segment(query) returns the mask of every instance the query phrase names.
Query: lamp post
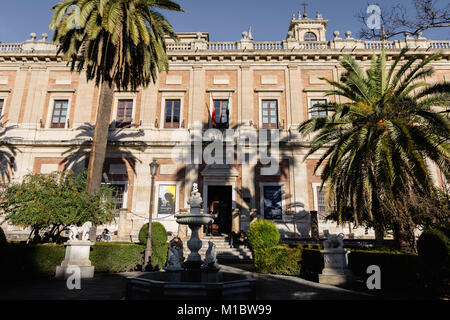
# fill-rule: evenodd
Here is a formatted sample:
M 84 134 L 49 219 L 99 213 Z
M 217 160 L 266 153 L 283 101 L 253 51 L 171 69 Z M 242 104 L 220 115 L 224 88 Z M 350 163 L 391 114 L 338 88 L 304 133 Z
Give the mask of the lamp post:
M 154 160 L 150 163 L 151 183 L 151 191 L 149 209 L 149 216 L 148 231 L 147 242 L 145 251 L 144 256 L 144 266 L 143 270 L 148 270 L 151 264 L 150 260 L 152 255 L 152 245 L 151 241 L 152 237 L 151 227 L 152 223 L 152 215 L 154 187 L 154 181 L 159 165 L 156 160 Z

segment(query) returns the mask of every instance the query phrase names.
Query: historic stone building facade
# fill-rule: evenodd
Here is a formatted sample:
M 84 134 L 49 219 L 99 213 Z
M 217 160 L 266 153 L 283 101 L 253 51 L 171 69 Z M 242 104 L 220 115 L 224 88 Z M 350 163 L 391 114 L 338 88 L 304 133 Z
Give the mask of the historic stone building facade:
M 160 74 L 156 84 L 133 92 L 115 92 L 111 117 L 110 142 L 104 169 L 104 182 L 117 189 L 117 225 L 112 227 L 121 239 L 136 239 L 138 231 L 148 217 L 150 198 L 153 198 L 153 220 L 163 223 L 171 233 L 179 231 L 173 215 L 189 207 L 186 202 L 193 183 L 197 181 L 204 200 L 204 211 L 208 212 L 218 203 L 219 216 L 216 222 L 220 232 L 246 230 L 253 218 L 274 219 L 285 237 L 310 237 L 310 211 L 318 211 L 320 234 L 326 229 L 365 238 L 374 234 L 363 229 L 353 230 L 349 226 L 339 227 L 322 219 L 326 214 L 324 191 L 320 191 L 320 170 L 315 175 L 313 168 L 320 154 L 303 161 L 308 148 L 308 140 L 299 136 L 297 128 L 302 121 L 317 115 L 309 111 L 309 107 L 324 100 L 336 101 L 334 97 L 324 97 L 330 87 L 321 77 L 338 80 L 342 71 L 338 60 L 344 55 L 352 55 L 366 69 L 370 64 L 371 56 L 385 46 L 390 61 L 407 45 L 414 54 L 429 55 L 441 49 L 444 57 L 433 63 L 436 73 L 430 82 L 450 80 L 450 41 L 433 41 L 422 37 L 384 42 L 355 40 L 347 30 L 343 39 L 336 30 L 333 40 L 326 40 L 327 21 L 319 14 L 314 18 L 299 15 L 293 17 L 285 41 L 255 42 L 250 31 L 242 33 L 242 39 L 235 42 L 211 42 L 208 33 L 179 33 L 180 43 L 167 42 L 171 71 Z M 20 181 L 26 173 L 47 173 L 67 167 L 78 170 L 86 166 L 85 147 L 91 139 L 99 98 L 99 89 L 86 81 L 84 74 L 72 73 L 44 34 L 40 41 L 32 33 L 32 39 L 18 44 L 0 44 L 0 102 L 3 130 L 1 139 L 12 144 L 16 151 L 13 168 L 5 168 L 12 182 Z M 233 164 L 182 163 L 173 158 L 174 150 L 191 142 L 196 122 L 201 124 L 200 135 L 210 128 L 233 129 L 236 136 L 254 136 L 260 147 L 260 129 L 268 129 L 279 136 L 279 147 L 273 155 L 280 166 L 276 173 L 264 172 L 264 166 L 258 160 L 240 161 L 233 157 Z M 155 159 L 160 164 L 155 180 L 155 192 L 151 196 L 151 178 L 149 165 Z M 8 234 L 20 234 L 20 229 L 3 225 Z M 436 169 L 435 183 L 443 183 Z M 244 150 L 250 149 L 252 143 L 243 146 Z

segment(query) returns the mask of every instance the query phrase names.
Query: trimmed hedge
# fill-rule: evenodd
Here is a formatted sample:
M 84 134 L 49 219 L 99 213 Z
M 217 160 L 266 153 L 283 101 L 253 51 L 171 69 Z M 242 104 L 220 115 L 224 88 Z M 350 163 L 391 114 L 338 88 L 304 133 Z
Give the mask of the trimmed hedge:
M 290 248 L 283 246 L 277 246 L 269 248 L 258 250 L 255 256 L 254 262 L 256 270 L 261 273 L 272 273 L 286 275 L 299 275 L 301 268 L 300 264 L 302 259 L 302 251 L 296 249 Z
M 318 274 L 323 270 L 323 258 L 319 249 L 304 249 L 300 247 L 294 248 L 284 245 L 280 245 L 273 247 L 255 251 L 254 256 L 254 260 L 255 270 L 260 273 L 289 275 L 294 276 L 299 276 L 305 279 L 313 281 L 318 281 Z
M 259 220 L 252 223 L 247 233 L 248 242 L 251 250 L 256 251 L 263 250 L 275 246 L 279 243 L 280 237 L 279 231 L 274 222 L 267 220 Z
M 102 273 L 113 273 L 140 270 L 144 262 L 143 253 L 145 249 L 143 245 L 122 242 L 116 243 L 97 242 L 92 248 L 90 255 L 90 259 L 95 268 L 95 272 Z
M 161 223 L 157 222 L 152 222 L 152 251 L 151 264 L 154 269 L 158 270 L 164 267 L 166 263 L 168 248 L 169 246 L 167 232 L 165 228 Z M 141 244 L 145 247 L 147 243 L 148 231 L 148 223 L 142 226 L 139 233 L 139 240 Z
M 366 272 L 368 266 L 373 265 L 379 266 L 381 271 L 381 289 L 404 289 L 417 287 L 422 266 L 421 265 L 419 257 L 417 255 L 404 253 L 395 251 L 395 252 L 376 251 L 374 250 L 369 251 L 361 250 L 352 250 L 348 257 L 349 267 L 354 274 L 365 279 L 369 276 Z
M 2 258 L 0 265 L 0 277 L 4 277 L 4 280 L 26 279 L 40 277 L 51 277 L 55 275 L 56 266 L 60 265 L 65 256 L 65 249 L 64 245 L 54 244 L 36 244 L 14 243 L 8 243 L 0 249 L 0 254 Z M 131 271 L 140 269 L 143 263 L 143 254 L 145 246 L 137 244 L 125 242 L 111 242 L 105 243 L 99 242 L 91 247 L 90 259 L 94 267 L 96 273 L 110 273 Z
M 368 266 L 373 265 L 378 265 L 381 269 L 381 287 L 384 289 L 394 289 L 417 288 L 420 280 L 420 275 L 423 270 L 422 265 L 418 256 L 411 254 L 404 254 L 400 252 L 387 252 L 377 251 L 351 250 L 348 255 L 349 267 L 352 272 L 359 278 L 365 279 L 369 276 L 366 272 Z M 291 248 L 286 245 L 280 245 L 263 250 L 256 251 L 254 255 L 254 262 L 256 271 L 262 273 L 269 273 L 298 276 L 311 281 L 318 281 L 318 276 L 324 267 L 324 259 L 319 249 L 315 249 L 303 248 L 304 245 L 300 245 L 296 248 Z

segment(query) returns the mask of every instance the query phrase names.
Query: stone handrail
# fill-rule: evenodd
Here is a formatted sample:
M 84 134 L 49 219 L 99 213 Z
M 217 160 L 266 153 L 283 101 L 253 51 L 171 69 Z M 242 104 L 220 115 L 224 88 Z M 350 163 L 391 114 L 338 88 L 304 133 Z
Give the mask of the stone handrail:
M 191 50 L 191 43 L 184 43 L 174 44 L 170 43 L 168 44 L 167 45 L 167 50 L 172 51 L 184 51 Z
M 283 43 L 281 42 L 269 42 L 265 41 L 267 42 L 253 42 L 253 49 L 256 50 L 282 50 L 283 48 Z
M 303 41 L 299 42 L 294 40 L 276 41 L 254 41 L 246 39 L 240 41 L 230 42 L 209 42 L 199 39 L 189 42 L 177 43 L 167 43 L 167 50 L 171 52 L 206 51 L 240 51 L 244 50 L 257 51 L 277 51 L 310 50 L 326 50 L 330 49 L 343 50 L 380 50 L 384 48 L 391 50 L 399 50 L 406 47 L 414 48 L 440 50 L 450 50 L 450 40 L 431 40 L 423 38 L 408 38 L 403 40 L 383 41 L 367 41 L 350 38 L 345 39 L 335 38 L 334 40 L 326 41 Z M 30 52 L 36 53 L 57 52 L 57 46 L 48 41 L 31 41 L 29 40 L 22 43 L 0 43 L 0 53 L 17 53 L 26 54 Z
M 237 46 L 236 42 L 209 42 L 208 45 L 208 49 L 212 51 L 224 51 L 237 50 Z
M 395 43 L 394 41 L 364 41 L 364 49 L 382 49 L 383 47 L 386 49 L 394 49 L 396 48 Z
M 430 41 L 430 48 L 435 49 L 450 49 L 450 41 Z
M 22 44 L 18 43 L 0 43 L 0 52 L 20 52 L 22 49 Z
M 329 47 L 329 42 L 325 41 L 307 41 L 303 42 L 300 42 L 300 44 L 299 49 L 308 50 L 321 50 L 328 49 Z

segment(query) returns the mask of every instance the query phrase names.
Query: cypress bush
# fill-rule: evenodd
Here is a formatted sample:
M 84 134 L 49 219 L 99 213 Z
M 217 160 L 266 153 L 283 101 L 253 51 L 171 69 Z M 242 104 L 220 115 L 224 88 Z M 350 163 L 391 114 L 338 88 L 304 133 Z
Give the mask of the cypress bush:
M 251 249 L 254 252 L 276 246 L 280 240 L 280 235 L 279 231 L 274 222 L 266 220 L 259 220 L 252 223 L 247 233 L 248 242 Z
M 168 247 L 169 247 L 168 240 L 167 232 L 165 228 L 161 223 L 157 222 L 152 222 L 152 251 L 151 264 L 154 269 L 158 270 L 164 267 L 166 263 Z M 142 226 L 139 233 L 139 241 L 142 245 L 146 246 L 147 242 L 148 230 L 148 223 Z

